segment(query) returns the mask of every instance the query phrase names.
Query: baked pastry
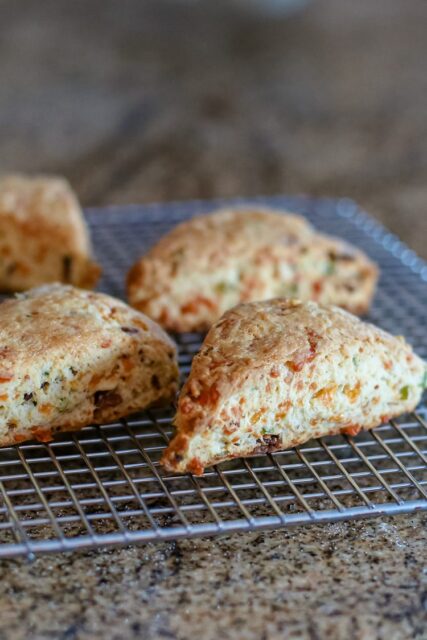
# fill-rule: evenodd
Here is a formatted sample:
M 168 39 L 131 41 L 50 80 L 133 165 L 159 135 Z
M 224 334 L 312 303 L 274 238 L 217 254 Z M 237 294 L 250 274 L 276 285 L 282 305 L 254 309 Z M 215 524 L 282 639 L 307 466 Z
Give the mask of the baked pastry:
M 300 444 L 312 438 L 341 433 L 356 435 L 361 429 L 370 429 L 395 416 L 414 409 L 420 399 L 425 381 L 426 365 L 402 338 L 395 337 L 337 307 L 319 305 L 314 302 L 275 300 L 240 305 L 228 312 L 210 330 L 199 353 L 195 356 L 189 377 L 180 395 L 175 423 L 177 432 L 163 456 L 162 462 L 168 471 L 201 474 L 205 467 L 227 459 L 289 448 Z
M 260 208 L 226 209 L 192 219 L 179 225 L 166 235 L 130 269 L 127 281 L 129 301 L 131 305 L 147 314 L 167 329 L 178 332 L 206 330 L 228 309 L 239 303 L 281 297 L 297 297 L 304 300 L 313 299 L 321 303 L 335 304 L 357 314 L 365 313 L 369 308 L 377 280 L 377 268 L 363 253 L 343 241 L 317 233 L 302 216 Z
M 98 279 L 101 270 L 91 257 L 91 247 L 87 228 L 78 202 L 68 183 L 64 179 L 53 177 L 30 177 L 18 175 L 10 175 L 0 179 L 0 289 L 4 291 L 19 291 L 50 282 L 58 281 L 92 289 Z
M 47 285 L 19 295 L 17 299 L 8 300 L 0 304 L 0 446 L 9 445 L 33 438 L 48 442 L 56 431 L 76 430 L 88 424 L 112 421 L 153 404 L 170 402 L 176 393 L 178 375 L 175 344 L 153 321 L 114 298 L 103 294 L 90 292 L 63 285 Z

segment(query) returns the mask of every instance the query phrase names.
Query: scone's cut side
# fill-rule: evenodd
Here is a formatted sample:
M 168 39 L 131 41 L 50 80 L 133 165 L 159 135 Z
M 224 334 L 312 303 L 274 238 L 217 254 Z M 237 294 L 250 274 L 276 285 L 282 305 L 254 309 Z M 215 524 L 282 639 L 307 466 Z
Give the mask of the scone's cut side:
M 50 440 L 56 431 L 76 430 L 92 423 L 110 422 L 155 404 L 170 403 L 175 398 L 178 382 L 178 371 L 175 345 L 159 326 L 146 317 L 115 298 L 62 285 L 47 285 L 0 304 L 0 447 L 35 438 L 44 441 Z
M 0 178 L 0 289 L 4 291 L 21 291 L 47 283 L 58 281 L 86 288 L 94 288 L 100 274 L 100 267 L 93 260 L 89 235 L 79 203 L 68 183 L 64 179 L 53 177 L 29 177 L 18 175 L 13 175 Z
M 127 280 L 128 298 L 131 305 L 147 314 L 169 330 L 180 332 L 206 330 L 227 310 L 240 303 L 282 297 L 292 297 L 340 306 L 356 314 L 363 314 L 368 310 L 375 291 L 378 274 L 377 268 L 363 252 L 340 240 L 316 232 L 305 219 L 297 215 L 260 208 L 224 209 L 205 216 L 198 216 L 179 225 L 166 235 L 131 268 Z
M 339 308 L 315 303 L 276 299 L 271 301 L 241 305 L 230 311 L 210 330 L 199 353 L 194 358 L 190 375 L 180 395 L 175 423 L 177 431 L 161 461 L 168 471 L 202 473 L 205 467 L 232 458 L 285 449 L 301 444 L 312 438 L 341 433 L 355 435 L 361 430 L 370 429 L 402 413 L 413 410 L 420 400 L 426 378 L 426 365 L 403 339 L 395 337 Z

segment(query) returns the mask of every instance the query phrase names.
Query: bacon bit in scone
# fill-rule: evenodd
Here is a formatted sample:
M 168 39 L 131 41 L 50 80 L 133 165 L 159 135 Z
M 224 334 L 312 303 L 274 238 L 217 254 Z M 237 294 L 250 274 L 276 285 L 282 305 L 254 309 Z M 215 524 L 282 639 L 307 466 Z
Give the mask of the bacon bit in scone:
M 323 282 L 319 280 L 313 283 L 312 288 L 315 299 L 319 296 L 323 289 Z
M 194 458 L 189 461 L 188 466 L 188 471 L 194 475 L 198 476 L 203 475 L 204 469 L 203 465 L 202 464 L 198 458 Z
M 211 310 L 215 310 L 217 308 L 217 304 L 213 301 L 209 299 L 202 296 L 196 296 L 195 298 L 184 305 L 181 306 L 181 312 L 184 314 L 195 314 L 199 312 L 200 308 L 204 306 Z
M 292 371 L 296 373 L 300 371 L 303 367 L 305 362 L 287 361 L 285 363 L 288 368 Z
M 18 444 L 23 441 L 28 440 L 28 435 L 26 434 L 15 434 L 13 437 L 13 442 L 14 444 Z
M 270 376 L 274 378 L 278 378 L 280 376 L 280 372 L 278 368 L 277 367 L 273 367 L 270 372 Z
M 391 370 L 393 366 L 393 365 L 392 361 L 388 360 L 389 361 L 384 361 L 384 368 L 387 370 Z
M 358 434 L 362 429 L 363 428 L 359 425 L 351 425 L 342 429 L 341 432 L 342 433 L 351 437 L 358 435 Z
M 121 329 L 124 333 L 131 334 L 137 334 L 139 333 L 139 329 L 135 327 L 130 327 L 122 326 Z
M 103 409 L 117 406 L 122 402 L 122 398 L 119 394 L 114 391 L 97 391 L 94 395 L 94 402 L 97 409 Z
M 8 394 L 1 394 L 0 397 L 0 401 L 6 401 L 8 398 L 9 397 Z
M 36 439 L 41 442 L 49 442 L 53 440 L 51 429 L 47 428 L 33 427 L 32 429 L 31 427 L 31 432 L 35 439 Z
M 256 441 L 258 445 L 254 450 L 253 453 L 268 453 L 276 451 L 280 446 L 281 441 L 280 436 L 276 435 L 271 435 L 264 435 Z
M 11 373 L 2 372 L 0 375 L 0 383 L 6 383 L 13 379 L 13 374 Z
M 108 348 L 112 345 L 112 341 L 111 339 L 107 339 L 102 342 L 101 343 L 101 348 Z

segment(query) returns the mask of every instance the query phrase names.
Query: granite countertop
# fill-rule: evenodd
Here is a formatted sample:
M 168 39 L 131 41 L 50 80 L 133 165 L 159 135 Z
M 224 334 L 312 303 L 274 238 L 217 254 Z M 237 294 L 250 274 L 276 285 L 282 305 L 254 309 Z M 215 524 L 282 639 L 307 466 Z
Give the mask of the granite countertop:
M 49 0 L 45 2 L 4 0 L 0 10 L 2 99 L 0 109 L 0 168 L 63 173 L 71 180 L 84 204 L 93 205 L 223 196 L 287 193 L 353 197 L 427 259 L 427 159 L 426 2 L 403 3 L 399 0 L 314 0 L 305 11 L 286 18 L 277 15 L 268 17 L 231 6 L 227 1 L 187 3 L 177 1 Z M 79 554 L 40 557 L 32 565 L 23 560 L 0 561 L 0 640 L 108 638 L 302 639 L 354 640 L 427 638 L 426 514 L 239 535 Z
M 427 515 L 299 528 L 294 530 L 256 533 L 222 538 L 193 540 L 69 556 L 42 557 L 31 565 L 15 562 L 1 563 L 2 577 L 0 584 L 1 638 L 25 639 L 34 638 L 88 639 L 158 638 L 173 639 L 202 638 L 209 640 L 244 638 L 248 640 L 311 638 L 336 638 L 353 640 L 426 638 L 427 576 L 425 565 L 425 531 Z

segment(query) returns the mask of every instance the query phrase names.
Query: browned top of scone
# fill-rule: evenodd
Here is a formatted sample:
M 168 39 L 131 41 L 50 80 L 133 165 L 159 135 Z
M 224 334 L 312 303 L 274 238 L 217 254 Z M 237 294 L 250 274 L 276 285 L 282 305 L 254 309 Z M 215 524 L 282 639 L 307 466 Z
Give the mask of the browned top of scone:
M 279 243 L 290 244 L 297 239 L 311 236 L 314 231 L 310 224 L 301 216 L 289 213 L 275 212 L 271 209 L 260 207 L 255 208 L 242 207 L 220 210 L 208 215 L 199 215 L 178 225 L 165 236 L 148 252 L 147 256 L 165 259 L 176 255 L 178 268 L 185 263 L 191 263 L 195 257 L 199 264 L 204 258 L 209 265 L 215 259 L 220 262 L 224 254 L 216 255 L 220 247 L 231 253 L 237 252 L 242 253 L 251 251 L 253 245 L 263 245 L 273 243 Z M 184 249 L 185 253 L 181 254 Z
M 184 418 L 211 410 L 225 396 L 232 394 L 236 385 L 241 385 L 242 378 L 260 367 L 271 367 L 271 376 L 275 376 L 275 365 L 286 364 L 289 370 L 297 372 L 320 355 L 342 349 L 355 340 L 363 340 L 367 345 L 380 341 L 388 345 L 391 353 L 404 347 L 404 341 L 399 340 L 371 324 L 362 321 L 348 312 L 333 306 L 325 306 L 312 302 L 301 302 L 297 300 L 275 299 L 256 303 L 242 304 L 227 312 L 211 329 L 207 335 L 200 351 L 193 360 L 191 374 L 181 393 L 178 407 Z
M 83 357 L 94 344 L 101 348 L 121 347 L 137 333 L 147 335 L 147 339 L 158 341 L 159 347 L 174 351 L 176 346 L 158 325 L 142 314 L 132 309 L 122 302 L 108 295 L 81 290 L 70 286 L 55 284 L 34 289 L 0 304 L 0 378 L 7 380 L 15 369 L 40 363 L 44 358 L 57 359 L 71 350 L 76 357 Z
M 318 233 L 304 217 L 284 211 L 278 212 L 268 208 L 259 207 L 255 208 L 240 207 L 216 211 L 211 214 L 197 216 L 176 226 L 156 243 L 144 256 L 144 260 L 158 260 L 172 268 L 174 276 L 188 267 L 193 268 L 195 263 L 199 269 L 205 265 L 211 268 L 227 264 L 230 256 L 252 255 L 257 247 L 262 247 L 278 245 L 288 246 L 305 241 L 309 242 L 315 236 L 320 241 L 324 238 L 329 241 L 329 237 Z M 363 256 L 362 252 L 345 242 L 334 239 L 346 255 Z
M 163 277 L 169 275 L 175 278 L 181 273 L 191 272 L 196 266 L 198 270 L 218 268 L 228 263 L 230 256 L 236 257 L 247 255 L 252 255 L 256 246 L 263 246 L 274 243 L 290 244 L 305 237 L 309 238 L 315 232 L 303 217 L 293 214 L 276 213 L 266 208 L 239 208 L 219 210 L 207 215 L 199 215 L 176 226 L 144 255 L 140 263 L 136 263 L 128 275 L 128 287 L 144 276 L 144 269 L 155 270 L 159 280 L 150 280 L 153 291 L 164 286 Z M 145 281 L 143 286 L 149 286 Z
M 129 302 L 157 320 L 164 326 L 177 331 L 207 329 L 228 308 L 240 302 L 265 299 L 279 295 L 289 295 L 289 291 L 282 289 L 298 283 L 301 287 L 299 295 L 305 299 L 318 299 L 325 286 L 323 281 L 336 284 L 343 307 L 347 304 L 353 311 L 365 311 L 374 291 L 377 269 L 363 252 L 341 240 L 319 233 L 301 216 L 259 207 L 241 207 L 219 210 L 207 215 L 197 216 L 177 226 L 162 238 L 132 267 L 127 278 Z M 340 273 L 348 274 L 348 286 L 340 281 Z M 352 300 L 354 291 L 360 291 L 360 299 Z M 336 270 L 336 264 L 344 266 Z
M 90 241 L 82 217 L 81 209 L 77 199 L 66 179 L 54 176 L 26 176 L 18 174 L 12 174 L 0 177 L 0 220 L 7 217 L 13 218 L 20 227 L 26 232 L 37 235 L 49 233 L 49 240 L 53 243 L 64 243 L 66 247 L 70 249 L 74 248 L 77 253 L 90 254 Z

